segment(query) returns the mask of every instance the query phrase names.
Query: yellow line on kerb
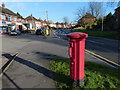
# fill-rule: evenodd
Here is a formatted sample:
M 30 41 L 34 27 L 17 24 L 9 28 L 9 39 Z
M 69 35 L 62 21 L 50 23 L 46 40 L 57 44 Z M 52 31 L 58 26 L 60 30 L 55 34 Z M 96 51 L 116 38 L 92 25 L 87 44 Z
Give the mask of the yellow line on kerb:
M 85 49 L 85 51 L 98 57 L 105 60 L 106 61 L 111 63 L 120 67 L 120 65 L 112 61 L 101 56 L 97 54 Z

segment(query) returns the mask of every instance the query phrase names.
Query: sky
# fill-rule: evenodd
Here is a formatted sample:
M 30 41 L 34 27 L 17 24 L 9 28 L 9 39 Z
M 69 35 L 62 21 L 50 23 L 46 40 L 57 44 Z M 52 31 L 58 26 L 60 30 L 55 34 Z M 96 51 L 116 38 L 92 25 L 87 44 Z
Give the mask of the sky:
M 48 20 L 50 20 L 54 22 L 63 22 L 63 18 L 66 17 L 68 18 L 69 22 L 75 23 L 74 22 L 77 18 L 76 12 L 77 14 L 77 9 L 79 9 L 81 7 L 88 7 L 88 2 L 3 2 L 5 3 L 5 7 L 11 10 L 16 13 L 19 12 L 24 18 L 32 14 L 32 15 L 38 19 L 39 18 L 41 18 L 43 20 L 47 18 L 46 13 L 47 10 L 48 12 Z M 109 9 L 108 8 L 107 13 L 111 12 L 114 13 L 114 9 Z

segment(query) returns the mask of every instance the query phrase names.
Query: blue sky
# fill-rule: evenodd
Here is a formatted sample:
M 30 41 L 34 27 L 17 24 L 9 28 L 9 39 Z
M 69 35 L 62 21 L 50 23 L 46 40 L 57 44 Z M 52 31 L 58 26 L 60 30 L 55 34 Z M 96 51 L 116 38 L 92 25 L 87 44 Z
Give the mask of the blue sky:
M 6 8 L 7 8 L 15 12 L 15 13 L 18 12 L 25 18 L 26 17 L 32 14 L 34 17 L 44 19 L 42 20 L 46 19 L 46 11 L 48 11 L 48 19 L 53 21 L 54 22 L 63 22 L 63 17 L 68 17 L 69 22 L 73 22 L 75 21 L 77 17 L 75 13 L 77 12 L 77 8 L 78 9 L 81 7 L 86 6 L 86 7 L 88 6 L 88 2 L 5 2 L 5 4 Z M 114 12 L 114 10 L 112 10 L 108 9 L 107 12 L 107 13 L 110 12 Z

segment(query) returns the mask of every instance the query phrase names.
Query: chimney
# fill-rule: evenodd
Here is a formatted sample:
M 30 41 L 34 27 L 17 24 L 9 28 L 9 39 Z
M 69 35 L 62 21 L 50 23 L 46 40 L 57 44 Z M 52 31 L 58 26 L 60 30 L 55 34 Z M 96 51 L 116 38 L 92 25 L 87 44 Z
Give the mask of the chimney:
M 2 8 L 5 8 L 5 4 L 3 2 L 2 4 Z

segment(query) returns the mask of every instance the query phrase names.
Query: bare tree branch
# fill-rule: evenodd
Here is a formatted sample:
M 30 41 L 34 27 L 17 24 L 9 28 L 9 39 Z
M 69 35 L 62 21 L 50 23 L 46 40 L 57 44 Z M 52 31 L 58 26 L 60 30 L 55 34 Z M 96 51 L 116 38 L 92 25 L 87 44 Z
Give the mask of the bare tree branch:
M 64 17 L 63 20 L 65 24 L 68 24 L 69 22 L 68 17 Z
M 120 7 L 120 0 L 108 0 L 107 5 L 108 6 L 113 8 L 117 6 L 118 7 Z
M 80 18 L 86 14 L 86 12 L 87 12 L 89 11 L 85 8 L 87 7 L 82 7 L 78 9 L 76 14 L 78 17 L 79 18 Z
M 91 14 L 97 18 L 101 16 L 103 16 L 103 11 L 105 14 L 105 8 L 103 6 L 103 2 L 89 2 L 89 10 L 90 14 Z

